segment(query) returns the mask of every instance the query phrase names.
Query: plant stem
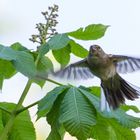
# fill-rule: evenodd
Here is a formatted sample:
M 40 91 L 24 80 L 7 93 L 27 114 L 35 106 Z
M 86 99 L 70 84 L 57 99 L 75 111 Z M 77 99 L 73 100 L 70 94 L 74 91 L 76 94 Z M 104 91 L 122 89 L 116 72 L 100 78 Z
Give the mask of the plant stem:
M 60 86 L 62 86 L 64 85 L 60 83 L 48 78 L 38 75 L 36 75 L 36 77 L 50 82 Z
M 45 78 L 45 80 L 46 80 L 57 85 L 61 86 L 64 85 L 60 83 L 55 81 L 48 78 Z
M 18 114 L 34 106 L 38 104 L 40 100 L 38 101 L 37 101 L 27 106 L 20 109 L 16 111 L 16 114 Z
M 29 79 L 23 92 L 21 96 L 15 109 L 15 111 L 16 111 L 21 108 L 23 102 L 31 86 L 32 82 L 30 79 Z

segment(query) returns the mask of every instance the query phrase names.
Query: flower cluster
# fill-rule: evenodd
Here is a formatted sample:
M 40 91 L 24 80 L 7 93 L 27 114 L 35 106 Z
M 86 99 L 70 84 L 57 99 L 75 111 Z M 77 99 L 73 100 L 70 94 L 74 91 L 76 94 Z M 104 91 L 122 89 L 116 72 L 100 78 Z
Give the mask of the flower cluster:
M 48 7 L 48 11 L 44 12 L 42 12 L 43 17 L 44 16 L 46 23 L 40 23 L 36 24 L 36 29 L 37 29 L 39 33 L 35 35 L 32 35 L 32 36 L 29 40 L 35 43 L 43 44 L 45 43 L 47 39 L 51 38 L 53 35 L 57 34 L 56 30 L 55 28 L 58 23 L 59 22 L 55 19 L 58 17 L 57 11 L 58 13 L 58 6 L 56 5 L 51 6 L 53 7 Z

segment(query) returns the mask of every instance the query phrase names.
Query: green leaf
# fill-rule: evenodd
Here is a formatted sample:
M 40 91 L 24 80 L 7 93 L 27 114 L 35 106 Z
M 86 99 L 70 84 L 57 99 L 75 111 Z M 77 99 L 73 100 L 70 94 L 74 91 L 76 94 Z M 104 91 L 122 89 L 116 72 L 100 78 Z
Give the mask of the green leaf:
M 109 112 L 105 110 L 105 111 L 102 112 L 100 109 L 100 99 L 92 93 L 88 91 L 90 90 L 88 88 L 88 90 L 81 88 L 80 89 L 82 92 L 83 90 L 83 93 L 95 107 L 102 116 L 106 118 L 113 118 L 117 120 L 117 121 L 125 127 L 132 129 L 132 128 L 136 128 L 140 126 L 140 118 L 134 117 L 127 114 L 126 113 L 126 112 L 120 109 L 118 109 L 114 111 L 113 110 Z
M 40 46 L 38 51 L 39 53 L 38 54 L 40 58 L 44 56 L 49 50 L 49 44 L 46 43 Z
M 16 53 L 12 48 L 6 47 L 2 45 L 0 45 L 0 58 L 6 60 L 16 60 Z
M 91 134 L 91 137 L 97 140 L 134 140 L 136 139 L 134 131 L 133 131 L 130 129 L 124 127 L 120 125 L 117 121 L 113 119 L 103 118 L 102 116 L 98 115 L 97 122 L 98 123 L 94 126 L 93 127 Z
M 140 118 L 131 116 L 131 115 L 126 114 L 126 112 L 120 109 L 118 109 L 118 110 L 110 112 L 107 116 L 108 117 L 114 118 L 125 127 L 132 129 L 134 129 L 140 126 Z
M 35 131 L 34 127 L 32 122 L 28 111 L 27 110 L 23 112 L 17 116 L 14 122 L 14 124 L 9 134 L 8 140 L 36 140 Z M 7 113 L 3 111 L 0 111 L 0 117 L 2 120 L 1 119 L 0 124 L 1 122 L 0 127 L 2 124 L 4 128 L 5 126 L 5 125 L 9 119 L 10 117 L 11 116 Z M 0 107 L 1 106 L 9 110 L 10 111 L 14 109 L 16 105 L 12 103 L 0 103 Z
M 14 67 L 10 61 L 0 59 L 0 75 L 2 75 L 4 79 L 6 79 L 10 78 L 17 73 L 16 72 L 16 71 Z
M 46 95 L 43 99 L 41 99 L 38 105 L 38 109 L 37 116 L 38 114 L 38 119 L 41 117 L 45 117 L 52 107 L 54 103 L 58 96 L 64 92 L 67 88 L 66 86 L 60 86 L 58 87 L 57 87 L 48 93 Z
M 22 46 L 19 42 L 15 42 L 17 43 L 12 44 L 11 47 L 13 50 L 22 51 L 29 51 L 26 47 Z
M 0 135 L 4 127 L 3 124 L 2 111 L 0 109 Z
M 47 115 L 47 120 L 50 125 L 51 125 L 51 131 L 48 137 L 47 136 L 47 140 L 63 140 L 63 135 L 64 137 L 65 130 L 62 124 L 61 125 L 59 121 L 60 113 L 60 109 L 61 103 L 63 99 L 65 94 L 60 94 L 55 101 L 50 111 Z
M 63 48 L 67 46 L 70 40 L 66 34 L 57 34 L 53 36 L 48 42 L 49 48 L 53 50 L 55 50 Z
M 20 72 L 26 76 L 30 77 L 34 77 L 36 74 L 36 69 L 33 56 L 29 53 L 22 51 L 16 51 L 11 48 L 2 46 L 1 44 L 0 46 L 0 58 L 6 60 L 12 61 L 13 64 L 16 69 L 16 70 Z
M 34 77 L 36 74 L 36 69 L 33 56 L 29 53 L 21 51 L 17 51 L 16 54 L 16 60 L 14 60 L 12 61 L 14 66 L 15 66 L 16 70 L 20 72 L 26 76 L 30 77 Z
M 16 71 L 14 67 L 10 61 L 0 59 L 0 89 L 2 89 L 2 87 L 4 79 L 8 79 L 15 75 L 16 73 Z
M 82 92 L 77 89 L 78 88 L 71 87 L 65 95 L 65 96 L 62 102 L 61 108 L 60 119 L 60 123 L 63 123 L 64 127 L 72 136 L 76 136 L 77 138 L 81 140 L 86 140 L 90 135 L 90 131 L 91 133 L 92 126 L 96 124 L 96 113 L 95 109 L 85 97 Z
M 47 78 L 48 77 L 48 73 L 51 72 L 53 72 L 53 64 L 51 60 L 46 56 L 42 56 L 38 62 L 37 69 L 37 74 L 39 78 L 40 76 L 40 79 L 33 79 L 33 83 L 34 82 L 40 86 L 42 88 L 44 85 L 46 81 L 41 79 L 41 77 L 46 77 Z
M 72 40 L 71 40 L 69 44 L 71 47 L 71 52 L 76 56 L 83 58 L 87 57 L 88 53 L 88 52 L 89 51 L 84 48 L 79 44 Z
M 62 65 L 60 66 L 63 67 L 67 65 L 69 63 L 70 59 L 70 55 L 71 51 L 70 52 L 70 47 L 68 44 L 66 47 L 56 50 L 52 50 L 52 53 L 54 57 L 57 61 L 58 62 Z
M 109 129 L 114 130 L 114 136 L 113 140 L 136 140 L 136 137 L 134 131 L 130 129 L 124 127 L 118 123 L 117 122 L 117 121 L 109 119 L 108 120 L 108 121 L 111 127 L 111 128 Z
M 107 120 L 108 119 L 105 119 L 101 117 L 98 115 L 97 118 L 97 124 L 92 127 L 91 137 L 97 140 L 115 140 L 114 137 L 114 132 L 111 128 L 110 130 L 110 126 Z
M 117 122 L 112 120 L 108 120 L 108 121 L 113 129 L 111 129 L 115 131 L 114 132 L 113 140 L 136 140 L 136 137 L 134 131 L 129 129 L 122 126 L 118 123 Z
M 139 113 L 140 113 L 140 111 L 136 106 L 130 105 L 121 105 L 120 108 L 125 111 L 133 110 L 134 112 Z
M 91 94 L 92 92 L 95 96 L 100 97 L 101 89 L 100 87 L 96 86 L 91 86 L 93 87 L 89 87 Z
M 104 36 L 106 30 L 109 26 L 104 25 L 100 24 L 93 24 L 89 25 L 87 27 L 83 28 L 79 28 L 78 30 L 71 32 L 67 33 L 68 35 L 77 39 L 84 40 L 95 40 L 100 38 Z

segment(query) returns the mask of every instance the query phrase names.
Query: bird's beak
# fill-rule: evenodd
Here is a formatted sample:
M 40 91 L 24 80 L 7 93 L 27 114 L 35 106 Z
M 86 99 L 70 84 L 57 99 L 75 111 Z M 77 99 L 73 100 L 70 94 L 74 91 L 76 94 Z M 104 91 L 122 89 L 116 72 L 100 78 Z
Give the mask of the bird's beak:
M 90 45 L 90 50 L 91 52 L 95 52 L 96 50 L 96 45 L 92 45 L 91 47 Z

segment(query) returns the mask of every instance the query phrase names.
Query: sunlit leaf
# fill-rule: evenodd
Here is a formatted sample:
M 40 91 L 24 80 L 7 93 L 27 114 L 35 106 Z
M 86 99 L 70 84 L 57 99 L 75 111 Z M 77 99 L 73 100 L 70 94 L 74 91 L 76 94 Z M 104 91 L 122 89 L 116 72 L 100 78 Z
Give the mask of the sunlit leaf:
M 52 52 L 54 57 L 57 61 L 58 62 L 62 65 L 60 66 L 63 67 L 67 65 L 69 63 L 70 59 L 70 52 L 71 54 L 70 46 L 68 45 L 65 47 L 57 50 L 53 50 Z
M 15 43 L 10 46 L 13 50 L 22 51 L 29 51 L 29 50 L 18 42 Z
M 100 24 L 93 24 L 89 25 L 87 27 L 83 28 L 79 28 L 78 30 L 71 32 L 67 33 L 68 35 L 77 39 L 84 40 L 95 40 L 100 38 L 104 36 L 105 32 L 108 27 L 108 26 Z
M 121 105 L 121 107 L 120 108 L 125 111 L 133 110 L 134 112 L 139 113 L 140 111 L 136 106 L 130 105 Z
M 72 53 L 76 56 L 83 58 L 87 57 L 88 53 L 88 51 L 79 44 L 72 40 L 71 40 L 69 44 L 71 47 L 71 53 Z

